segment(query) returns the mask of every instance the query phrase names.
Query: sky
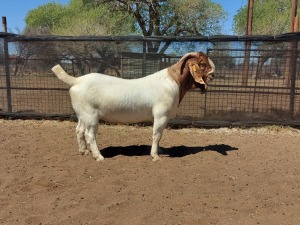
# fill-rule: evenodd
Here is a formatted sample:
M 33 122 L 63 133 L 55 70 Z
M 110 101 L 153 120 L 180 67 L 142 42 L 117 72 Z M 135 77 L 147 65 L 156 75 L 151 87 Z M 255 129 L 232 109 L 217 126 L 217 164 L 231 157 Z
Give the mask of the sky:
M 7 20 L 8 31 L 14 33 L 20 33 L 26 26 L 25 22 L 25 18 L 28 12 L 33 9 L 37 8 L 38 6 L 46 4 L 50 2 L 56 2 L 64 5 L 68 4 L 71 0 L 0 0 L 1 5 L 0 10 L 0 17 L 5 16 Z M 229 14 L 227 20 L 224 24 L 223 29 L 223 35 L 229 35 L 233 34 L 232 26 L 233 22 L 233 18 L 236 13 L 238 9 L 247 4 L 248 0 L 212 0 L 213 2 L 221 4 L 224 10 Z M 1 32 L 3 32 L 2 27 L 1 28 Z

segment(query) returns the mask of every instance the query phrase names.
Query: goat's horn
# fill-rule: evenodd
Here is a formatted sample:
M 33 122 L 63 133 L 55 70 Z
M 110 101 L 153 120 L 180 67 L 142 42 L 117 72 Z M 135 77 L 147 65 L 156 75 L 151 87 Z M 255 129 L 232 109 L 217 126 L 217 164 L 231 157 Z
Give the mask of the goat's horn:
M 199 53 L 197 52 L 190 52 L 192 53 L 188 53 L 183 56 L 182 57 L 179 62 L 181 62 L 190 58 L 194 57 L 198 57 L 199 55 Z

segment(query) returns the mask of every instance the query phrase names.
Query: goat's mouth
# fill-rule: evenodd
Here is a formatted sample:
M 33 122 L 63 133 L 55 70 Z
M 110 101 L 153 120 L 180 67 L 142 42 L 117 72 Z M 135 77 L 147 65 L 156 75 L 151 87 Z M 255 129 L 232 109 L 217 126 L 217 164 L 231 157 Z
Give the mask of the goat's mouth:
M 208 87 L 206 83 L 201 84 L 203 83 L 197 83 L 197 87 L 201 90 L 201 94 L 202 94 L 206 93 L 207 89 L 207 87 Z
M 212 81 L 214 78 L 214 73 L 209 73 L 209 75 L 208 73 L 206 77 L 205 75 L 204 81 L 207 82 Z

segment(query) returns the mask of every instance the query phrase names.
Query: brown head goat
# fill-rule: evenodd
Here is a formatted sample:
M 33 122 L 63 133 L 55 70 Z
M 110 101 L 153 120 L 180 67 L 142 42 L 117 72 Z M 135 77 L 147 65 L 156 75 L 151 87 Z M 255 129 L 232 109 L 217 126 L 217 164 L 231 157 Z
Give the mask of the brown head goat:
M 158 155 L 159 147 L 159 142 L 162 136 L 163 131 L 170 119 L 175 117 L 179 104 L 186 93 L 189 89 L 200 88 L 201 93 L 205 93 L 207 86 L 206 82 L 212 79 L 212 75 L 215 71 L 215 65 L 203 52 L 193 52 L 185 55 L 175 64 L 170 67 L 139 79 L 123 79 L 102 74 L 92 73 L 76 78 L 69 75 L 58 65 L 54 66 L 52 70 L 58 78 L 71 86 L 70 91 L 70 95 L 73 108 L 78 118 L 78 124 L 76 128 L 77 138 L 79 146 L 79 151 L 84 154 L 89 152 L 88 143 L 94 158 L 99 161 L 104 159 L 97 147 L 96 139 L 96 135 L 99 119 L 110 122 L 127 124 L 148 121 L 153 121 L 153 138 L 151 150 L 151 155 L 154 161 L 161 159 Z

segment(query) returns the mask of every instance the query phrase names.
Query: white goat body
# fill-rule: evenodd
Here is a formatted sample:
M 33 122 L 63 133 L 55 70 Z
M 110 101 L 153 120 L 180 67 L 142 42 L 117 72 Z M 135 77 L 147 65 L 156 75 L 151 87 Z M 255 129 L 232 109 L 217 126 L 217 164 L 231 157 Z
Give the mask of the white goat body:
M 180 102 L 187 90 L 199 86 L 203 93 L 207 87 L 205 81 L 209 74 L 214 73 L 214 65 L 210 59 L 203 53 L 188 53 L 177 64 L 148 76 L 142 78 L 129 80 L 96 73 L 88 74 L 77 78 L 70 76 L 58 65 L 51 69 L 57 76 L 60 79 L 71 86 L 70 91 L 72 106 L 78 118 L 78 123 L 76 130 L 80 153 L 88 153 L 87 144 L 89 144 L 94 157 L 98 160 L 104 159 L 98 149 L 96 142 L 96 135 L 99 119 L 111 122 L 122 123 L 134 123 L 153 120 L 153 141 L 151 151 L 151 155 L 156 162 L 159 158 L 158 153 L 160 140 L 164 129 L 168 121 L 176 116 L 176 112 Z
M 100 119 L 111 122 L 124 123 L 134 123 L 153 120 L 153 116 L 160 112 L 164 114 L 168 114 L 174 112 L 178 104 L 178 84 L 169 76 L 166 69 L 143 78 L 130 80 L 94 73 L 77 78 L 76 77 L 75 85 L 70 88 L 70 94 L 72 101 L 72 106 L 80 119 L 85 120 L 90 117 L 91 111 L 95 111 Z

